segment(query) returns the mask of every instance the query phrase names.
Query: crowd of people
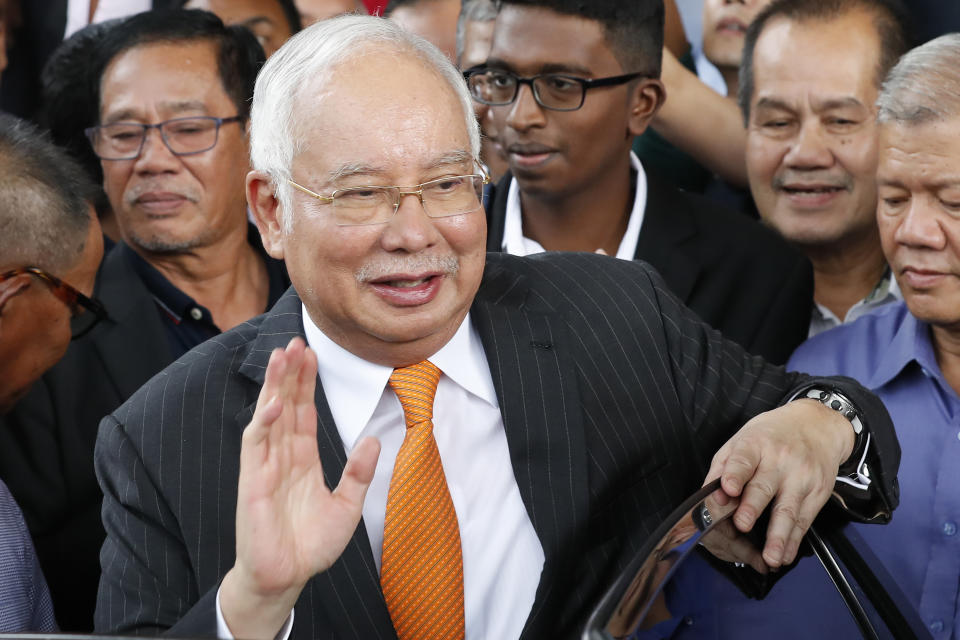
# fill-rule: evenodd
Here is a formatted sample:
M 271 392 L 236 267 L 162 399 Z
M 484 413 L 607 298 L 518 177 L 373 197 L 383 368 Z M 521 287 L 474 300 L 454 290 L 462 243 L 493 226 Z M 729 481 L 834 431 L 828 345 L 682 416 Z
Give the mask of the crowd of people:
M 741 499 L 733 521 L 742 532 L 764 522 L 763 566 L 772 571 L 793 565 L 807 529 L 827 503 L 852 520 L 937 639 L 960 636 L 960 502 L 952 457 L 960 442 L 960 39 L 960 16 L 939 4 L 875 0 L 703 0 L 700 35 L 672 0 L 394 0 L 380 5 L 349 0 L 65 0 L 42 15 L 27 1 L 0 0 L 0 145 L 0 631 L 91 632 L 233 638 L 576 638 L 603 593 L 668 513 L 705 482 L 720 478 L 723 495 Z M 700 588 L 668 602 L 674 621 L 656 637 L 722 638 L 745 634 L 832 637 L 831 616 L 783 631 L 779 618 L 716 616 L 743 607 L 742 595 L 703 562 L 689 563 L 678 578 Z M 773 602 L 815 601 L 802 565 Z

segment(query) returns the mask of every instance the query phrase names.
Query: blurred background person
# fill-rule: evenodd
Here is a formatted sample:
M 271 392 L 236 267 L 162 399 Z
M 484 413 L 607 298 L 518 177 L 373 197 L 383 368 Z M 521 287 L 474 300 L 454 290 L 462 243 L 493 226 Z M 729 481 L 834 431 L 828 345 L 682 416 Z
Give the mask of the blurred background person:
M 180 8 L 206 10 L 215 14 L 228 26 L 244 26 L 252 31 L 263 48 L 267 58 L 278 49 L 293 35 L 301 29 L 301 19 L 293 0 L 180 0 Z
M 91 298 L 95 275 L 103 252 L 102 236 L 89 199 L 95 191 L 81 168 L 34 127 L 9 115 L 0 114 L 0 249 L 0 432 L 5 426 L 2 418 L 43 372 L 62 357 L 72 337 L 81 335 L 103 317 L 103 307 Z M 17 486 L 29 479 L 6 467 L 0 479 L 0 632 L 53 631 L 57 629 L 50 597 L 25 521 L 5 482 Z M 32 461 L 20 460 L 21 469 Z
M 752 194 L 762 220 L 807 255 L 814 267 L 814 304 L 811 311 L 810 335 L 852 320 L 878 306 L 900 299 L 898 290 L 882 252 L 876 220 L 877 125 L 875 104 L 883 76 L 909 47 L 902 19 L 894 3 L 884 0 L 777 0 L 760 13 L 747 31 L 740 81 L 740 104 L 747 127 L 747 166 Z
M 368 13 L 368 9 L 361 0 L 295 0 L 295 4 L 300 16 L 302 26 L 306 27 L 317 21 L 343 14 L 356 12 L 362 14 Z
M 106 256 L 98 274 L 97 290 L 110 318 L 72 345 L 64 357 L 7 416 L 7 428 L 0 435 L 0 475 L 15 470 L 22 482 L 9 488 L 24 509 L 63 629 L 88 632 L 93 626 L 93 610 L 100 571 L 99 549 L 105 535 L 100 517 L 101 495 L 93 470 L 93 447 L 100 420 L 127 399 L 142 384 L 195 345 L 268 309 L 290 285 L 283 263 L 266 256 L 255 227 L 248 223 L 244 183 L 249 164 L 246 125 L 256 74 L 264 61 L 264 52 L 248 28 L 227 25 L 207 11 L 172 10 L 137 14 L 108 29 L 98 41 L 92 63 L 97 109 L 95 126 L 88 131 L 92 149 L 100 157 L 104 187 L 122 239 Z
M 483 65 L 486 61 L 491 48 L 497 10 L 493 0 L 463 0 L 462 7 L 457 23 L 456 40 L 457 62 L 458 68 L 465 72 L 472 68 Z M 474 99 L 474 109 L 481 127 L 482 138 L 481 157 L 494 183 L 499 180 L 508 168 L 506 158 L 488 106 Z
M 88 25 L 153 9 L 173 8 L 180 0 L 6 0 L 11 11 L 9 65 L 4 84 L 0 88 L 0 109 L 24 117 L 35 118 L 40 105 L 40 80 L 41 72 L 52 53 L 65 38 Z
M 457 23 L 461 7 L 460 0 L 390 0 L 385 9 L 383 15 L 397 23 L 406 30 L 422 37 L 438 47 L 452 62 L 456 63 L 456 39 Z

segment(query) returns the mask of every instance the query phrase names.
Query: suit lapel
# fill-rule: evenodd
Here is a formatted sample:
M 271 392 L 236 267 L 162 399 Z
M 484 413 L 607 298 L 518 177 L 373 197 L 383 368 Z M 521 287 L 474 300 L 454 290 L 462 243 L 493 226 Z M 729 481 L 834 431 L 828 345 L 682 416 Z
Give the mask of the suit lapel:
M 497 256 L 490 255 L 482 287 L 470 312 L 484 346 L 500 405 L 514 472 L 525 507 L 544 550 L 545 562 L 535 601 L 523 633 L 524 637 L 539 638 L 541 625 L 552 623 L 551 617 L 565 594 L 566 568 L 561 561 L 588 516 L 585 442 L 579 407 L 576 370 L 567 348 L 566 327 L 546 310 L 532 310 L 528 304 L 525 278 L 500 268 Z
M 120 400 L 128 398 L 155 374 L 171 363 L 173 359 L 166 338 L 166 332 L 157 314 L 154 301 L 140 280 L 134 273 L 124 254 L 132 250 L 119 243 L 106 257 L 100 271 L 100 284 L 97 294 L 107 307 L 108 317 L 102 330 L 95 330 L 90 336 L 110 380 L 118 392 Z M 118 354 L 128 354 L 134 346 L 137 358 L 118 357 Z
M 334 565 L 309 581 L 298 602 L 294 637 L 317 638 L 332 630 L 337 638 L 396 638 L 383 597 L 365 526 L 361 522 L 344 552 Z M 258 386 L 262 386 L 269 357 L 274 349 L 286 347 L 290 340 L 298 336 L 304 339 L 301 299 L 291 287 L 266 316 L 247 358 L 238 371 Z M 328 487 L 333 488 L 338 484 L 346 462 L 346 454 L 318 377 L 315 394 L 318 423 L 318 451 Z M 242 429 L 249 423 L 255 408 L 255 402 L 237 414 L 237 423 Z M 322 618 L 313 614 L 322 610 L 331 629 L 326 629 Z
M 487 217 L 487 252 L 502 252 L 506 213 L 506 205 L 509 188 L 512 176 L 509 170 L 494 187 L 490 204 L 486 211 Z
M 683 201 L 678 191 L 666 185 L 665 181 L 652 173 L 647 172 L 648 193 L 643 221 L 634 258 L 646 261 L 657 269 L 672 291 L 682 300 L 687 301 L 699 276 L 702 266 L 695 252 L 688 250 L 688 241 L 696 236 L 698 232 L 688 211 L 689 204 Z

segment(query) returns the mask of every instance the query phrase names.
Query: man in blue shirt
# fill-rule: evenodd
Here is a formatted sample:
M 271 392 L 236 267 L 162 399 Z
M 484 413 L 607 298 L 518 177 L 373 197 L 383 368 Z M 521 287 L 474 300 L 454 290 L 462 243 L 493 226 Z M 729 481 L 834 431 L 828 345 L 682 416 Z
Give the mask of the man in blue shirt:
M 886 305 L 853 322 L 815 336 L 796 350 L 787 368 L 819 375 L 845 375 L 856 379 L 883 400 L 894 421 L 902 448 L 900 473 L 901 505 L 888 525 L 853 525 L 893 577 L 936 639 L 960 637 L 960 489 L 960 381 L 960 67 L 960 34 L 939 38 L 906 54 L 889 74 L 878 97 L 879 151 L 877 219 L 882 249 L 905 300 Z M 853 637 L 857 633 L 852 619 L 815 558 L 805 558 L 760 602 L 747 600 L 724 577 L 704 567 L 702 558 L 691 558 L 668 588 L 667 598 L 673 620 L 650 635 L 677 639 L 777 637 L 781 639 Z
M 827 333 L 802 345 L 790 360 L 789 367 L 818 374 L 841 374 L 855 378 L 883 399 L 895 422 L 903 452 L 901 464 L 901 507 L 887 527 L 862 527 L 860 531 L 899 583 L 936 638 L 955 638 L 960 630 L 958 599 L 960 595 L 960 467 L 955 463 L 960 451 L 960 204 L 960 74 L 960 36 L 953 34 L 931 42 L 908 53 L 889 74 L 878 101 L 880 129 L 877 218 L 884 252 L 904 296 L 904 302 L 887 306 L 851 325 Z

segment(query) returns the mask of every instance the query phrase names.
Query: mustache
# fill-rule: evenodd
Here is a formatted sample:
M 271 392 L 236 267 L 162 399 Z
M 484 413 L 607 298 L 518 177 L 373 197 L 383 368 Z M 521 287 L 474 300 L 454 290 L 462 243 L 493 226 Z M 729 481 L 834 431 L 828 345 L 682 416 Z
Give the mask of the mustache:
M 365 264 L 355 274 L 356 281 L 361 284 L 396 274 L 438 273 L 451 276 L 456 274 L 459 270 L 459 260 L 457 256 L 451 255 L 423 255 L 421 256 L 395 257 L 386 258 Z
M 840 188 L 850 191 L 853 187 L 853 181 L 851 176 L 847 175 L 839 175 L 826 173 L 810 172 L 799 172 L 787 170 L 774 176 L 772 183 L 773 188 L 777 190 L 783 189 L 786 185 L 798 183 L 805 184 L 814 184 L 836 188 Z
M 124 194 L 124 199 L 127 204 L 133 204 L 145 194 L 157 192 L 163 192 L 177 195 L 193 203 L 197 203 L 200 199 L 201 195 L 197 189 L 192 187 L 172 187 L 157 181 L 148 181 L 146 182 L 138 182 L 128 189 Z

